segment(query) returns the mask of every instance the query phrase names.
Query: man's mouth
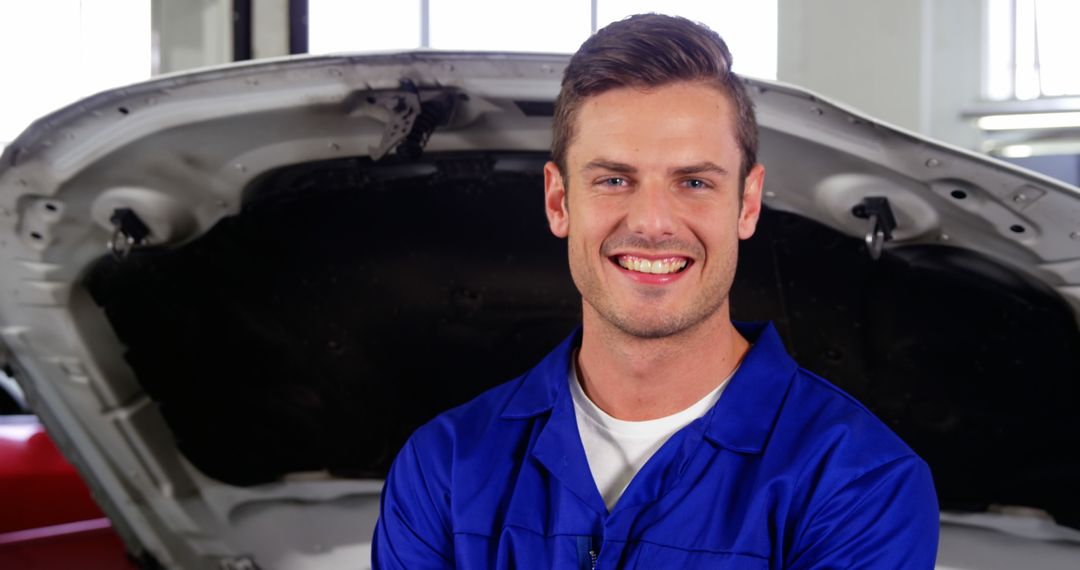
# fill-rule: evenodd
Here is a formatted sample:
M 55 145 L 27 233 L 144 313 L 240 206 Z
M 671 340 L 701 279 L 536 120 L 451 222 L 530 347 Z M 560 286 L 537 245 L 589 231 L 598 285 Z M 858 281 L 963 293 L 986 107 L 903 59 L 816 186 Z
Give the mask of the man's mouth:
M 686 269 L 690 262 L 688 258 L 675 256 L 656 259 L 651 259 L 629 255 L 618 255 L 610 258 L 619 266 L 629 271 L 648 274 L 664 275 L 678 273 Z

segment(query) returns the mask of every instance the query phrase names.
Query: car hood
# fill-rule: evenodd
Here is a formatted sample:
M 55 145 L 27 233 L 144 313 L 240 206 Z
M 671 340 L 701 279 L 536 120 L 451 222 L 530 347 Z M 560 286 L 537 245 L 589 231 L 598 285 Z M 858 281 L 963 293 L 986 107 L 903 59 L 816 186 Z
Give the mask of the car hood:
M 0 353 L 59 445 L 84 476 L 136 558 L 182 568 L 351 568 L 366 561 L 382 478 L 403 439 L 429 417 L 523 371 L 576 325 L 579 299 L 567 273 L 564 244 L 550 236 L 542 214 L 542 175 L 565 56 L 425 52 L 368 56 L 301 57 L 221 67 L 168 76 L 95 95 L 33 123 L 0 157 Z M 1079 527 L 1077 383 L 1080 373 L 1080 192 L 1077 188 L 895 128 L 792 86 L 754 80 L 748 82 L 759 116 L 766 210 L 758 235 L 743 245 L 732 307 L 737 318 L 774 321 L 800 363 L 841 385 L 889 423 L 933 468 L 943 506 L 951 512 L 989 512 L 1016 504 Z M 889 240 L 876 241 L 870 216 L 881 203 L 896 221 Z

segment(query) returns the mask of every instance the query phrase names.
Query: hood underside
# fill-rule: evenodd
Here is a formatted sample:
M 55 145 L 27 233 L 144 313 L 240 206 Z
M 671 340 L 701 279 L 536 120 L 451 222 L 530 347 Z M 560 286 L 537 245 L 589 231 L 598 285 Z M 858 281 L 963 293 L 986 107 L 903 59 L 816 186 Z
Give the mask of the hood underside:
M 568 275 L 565 245 L 549 234 L 541 200 L 552 107 L 565 57 L 408 53 L 397 56 L 302 58 L 178 75 L 99 95 L 42 120 L 5 151 L 0 169 L 0 325 L 5 355 L 36 410 L 91 484 L 132 549 L 167 566 L 199 568 L 251 562 L 271 568 L 353 567 L 365 558 L 381 480 L 405 437 L 434 415 L 526 370 L 579 322 L 581 300 Z M 1080 192 L 1073 188 L 918 138 L 786 86 L 753 82 L 761 127 L 761 159 L 768 169 L 764 215 L 756 236 L 742 245 L 731 307 L 739 320 L 773 320 L 799 363 L 832 381 L 870 407 L 931 465 L 943 510 L 981 512 L 1013 504 L 1045 511 L 1067 526 L 1080 527 L 1080 420 L 1073 410 L 1080 401 Z M 872 259 L 863 240 L 868 224 L 851 210 L 869 196 L 887 198 L 898 223 L 879 260 Z M 134 217 L 149 234 L 127 248 Z

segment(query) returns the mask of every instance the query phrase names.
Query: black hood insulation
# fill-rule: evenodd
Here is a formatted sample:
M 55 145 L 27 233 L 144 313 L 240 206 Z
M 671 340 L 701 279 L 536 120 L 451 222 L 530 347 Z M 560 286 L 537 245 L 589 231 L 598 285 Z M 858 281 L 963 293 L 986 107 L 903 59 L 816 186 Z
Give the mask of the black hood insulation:
M 272 482 L 291 472 L 325 470 L 342 477 L 383 477 L 405 438 L 431 417 L 527 370 L 579 323 L 581 300 L 569 277 L 565 244 L 550 234 L 542 207 L 544 154 L 434 153 L 419 159 L 345 159 L 288 166 L 263 176 L 246 190 L 244 208 L 183 248 L 138 250 L 122 261 L 103 257 L 84 282 L 127 348 L 127 358 L 148 395 L 157 402 L 185 457 L 210 477 L 238 486 Z M 743 243 L 732 303 L 736 320 L 773 320 L 797 360 L 864 402 L 931 465 L 943 509 L 983 510 L 992 505 L 1024 505 L 1048 510 L 1063 524 L 1080 528 L 1080 496 L 1073 488 L 1080 475 L 1080 332 L 1066 303 L 1048 288 L 970 251 L 941 246 L 896 246 L 872 262 L 861 242 L 798 215 L 767 210 L 755 237 Z

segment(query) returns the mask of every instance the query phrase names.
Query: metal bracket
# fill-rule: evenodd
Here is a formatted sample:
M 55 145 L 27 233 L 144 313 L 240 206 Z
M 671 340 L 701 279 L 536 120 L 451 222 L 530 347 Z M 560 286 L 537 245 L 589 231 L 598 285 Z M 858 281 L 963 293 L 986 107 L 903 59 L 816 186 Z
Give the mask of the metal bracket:
M 151 233 L 149 228 L 131 208 L 116 208 L 110 217 L 110 222 L 114 226 L 114 231 L 108 243 L 108 249 L 115 259 L 124 260 L 132 250 L 146 244 Z
M 867 230 L 864 237 L 868 252 L 872 260 L 880 259 L 884 242 L 893 240 L 893 231 L 897 226 L 895 218 L 888 199 L 884 197 L 866 197 L 858 204 L 852 208 L 852 213 L 855 217 L 868 220 Z
M 400 144 L 411 131 L 416 119 L 419 115 L 421 105 L 419 95 L 416 91 L 403 90 L 367 95 L 366 102 L 369 106 L 377 108 L 382 113 L 368 113 L 385 115 L 387 119 L 379 146 L 368 149 L 372 160 L 378 160 Z
M 356 110 L 384 121 L 385 125 L 379 145 L 368 148 L 372 160 L 379 160 L 393 150 L 402 155 L 411 158 L 418 158 L 435 127 L 447 124 L 453 113 L 457 98 L 455 92 L 447 90 L 420 90 L 410 81 L 404 80 L 399 90 L 369 93 L 363 96 Z

